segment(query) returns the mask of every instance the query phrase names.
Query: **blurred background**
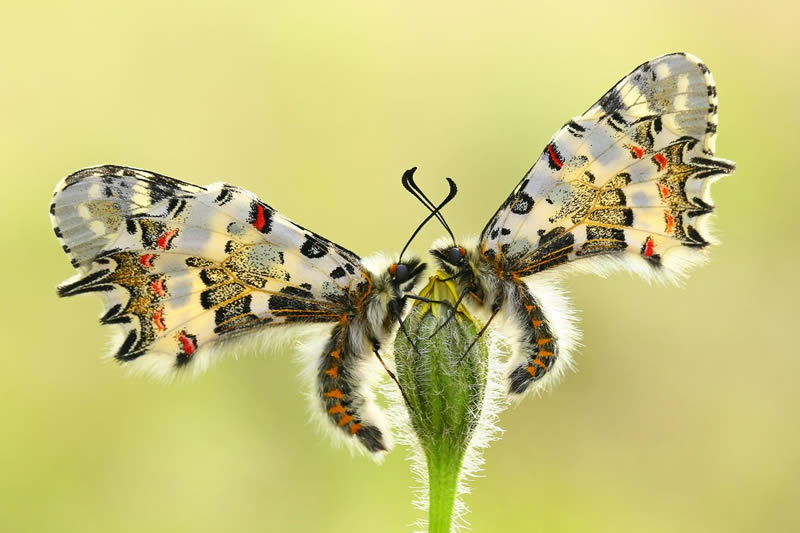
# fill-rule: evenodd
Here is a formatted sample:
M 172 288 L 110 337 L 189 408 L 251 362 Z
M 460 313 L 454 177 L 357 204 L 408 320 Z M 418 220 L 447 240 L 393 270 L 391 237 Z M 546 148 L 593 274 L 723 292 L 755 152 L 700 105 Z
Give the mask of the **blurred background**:
M 468 519 L 475 531 L 618 532 L 797 531 L 800 464 L 797 250 L 791 215 L 798 210 L 797 148 L 792 145 L 799 119 L 797 8 L 766 0 L 748 11 L 723 2 L 621 3 L 613 7 L 595 2 L 506 3 L 490 8 L 472 2 L 219 3 L 144 1 L 126 5 L 99 1 L 37 2 L 5 0 L 0 7 L 0 214 L 2 305 L 0 309 L 0 530 L 72 532 L 360 531 L 405 532 L 420 514 L 410 504 L 413 481 L 401 448 L 380 466 L 332 447 L 308 420 L 297 364 L 287 352 L 230 358 L 199 379 L 169 386 L 130 376 L 102 358 L 110 333 L 98 324 L 99 300 L 91 296 L 58 300 L 53 287 L 73 273 L 50 228 L 46 209 L 58 179 L 81 167 L 108 162 L 142 167 L 201 184 L 224 180 L 246 187 L 289 217 L 363 255 L 399 249 L 425 211 L 398 184 L 403 169 L 418 164 L 418 182 L 436 199 L 446 192 L 444 176 L 456 178 L 461 192 L 445 213 L 457 234 L 476 234 L 564 121 L 581 112 L 638 63 L 666 52 L 690 51 L 711 66 L 720 94 L 719 155 L 737 161 L 738 172 L 714 186 L 717 236 L 724 242 L 682 288 L 652 286 L 622 273 L 607 279 L 578 275 L 567 280 L 585 332 L 578 368 L 552 393 L 503 413 L 504 438 L 488 449 L 485 476 L 473 482 Z M 412 247 L 420 255 L 442 231 L 432 223 Z

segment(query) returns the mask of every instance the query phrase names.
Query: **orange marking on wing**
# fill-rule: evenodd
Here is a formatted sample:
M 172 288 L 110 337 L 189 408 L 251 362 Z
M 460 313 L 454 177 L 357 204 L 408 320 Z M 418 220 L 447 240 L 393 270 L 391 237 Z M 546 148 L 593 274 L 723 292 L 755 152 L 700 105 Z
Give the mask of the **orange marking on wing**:
M 631 144 L 630 148 L 633 155 L 637 159 L 642 157 L 644 153 L 644 149 L 640 147 Z
M 663 171 L 666 167 L 667 165 L 667 161 L 666 157 L 662 154 L 658 153 L 654 155 L 652 159 L 657 163 L 659 167 L 659 171 Z
M 332 366 L 332 367 L 324 372 L 326 374 L 333 378 L 337 378 L 338 376 L 338 367 L 336 366 Z
M 551 338 L 541 338 L 536 341 L 536 343 L 537 345 L 541 345 L 546 344 L 552 342 L 553 339 Z
M 166 329 L 166 328 L 163 322 L 163 308 L 159 308 L 154 315 L 152 320 L 154 324 L 160 333 Z
M 323 396 L 325 397 L 339 399 L 343 399 L 344 395 L 340 389 L 334 389 L 332 390 L 324 393 Z
M 337 404 L 337 405 L 333 407 L 328 410 L 328 413 L 332 415 L 338 414 L 346 412 L 344 406 L 341 404 Z
M 658 183 L 659 191 L 659 192 L 662 198 L 666 198 L 670 195 L 670 191 L 668 187 L 666 185 Z
M 155 256 L 155 254 L 146 253 L 139 256 L 138 260 L 140 264 L 146 268 L 151 268 L 153 267 L 152 260 Z
M 154 293 L 162 297 L 166 294 L 163 284 L 164 279 L 160 278 L 151 283 L 151 287 Z
M 646 241 L 643 254 L 645 257 L 649 257 L 653 255 L 655 243 L 651 237 L 648 237 Z
M 157 239 L 157 247 L 166 250 L 170 245 L 171 241 L 177 234 L 179 230 L 177 229 L 172 229 L 167 231 L 163 234 Z
M 343 415 L 338 422 L 338 426 L 343 426 L 347 424 L 352 421 L 354 417 L 350 415 Z
M 350 429 L 351 434 L 355 434 L 354 435 L 359 432 L 359 430 L 363 427 L 361 423 L 355 423 L 357 424 L 352 424 L 349 429 Z
M 675 227 L 675 221 L 674 217 L 670 214 L 670 212 L 665 210 L 666 229 L 666 233 L 671 233 L 674 231 Z
M 181 333 L 178 337 L 179 342 L 182 344 L 182 353 L 187 356 L 191 356 L 195 351 L 197 347 L 193 340 L 183 333 Z

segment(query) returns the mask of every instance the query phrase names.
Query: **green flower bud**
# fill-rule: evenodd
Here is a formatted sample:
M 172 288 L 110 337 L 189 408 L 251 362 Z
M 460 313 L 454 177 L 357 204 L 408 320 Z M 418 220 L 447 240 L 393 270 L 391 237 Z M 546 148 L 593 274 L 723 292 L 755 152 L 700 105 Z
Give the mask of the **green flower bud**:
M 430 532 L 449 532 L 454 521 L 464 511 L 457 496 L 464 491 L 462 478 L 480 464 L 480 457 L 473 449 L 477 441 L 479 447 L 485 446 L 495 429 L 493 424 L 498 402 L 487 408 L 487 385 L 490 370 L 487 338 L 479 335 L 481 326 L 462 305 L 455 309 L 458 295 L 455 283 L 447 281 L 445 273 L 437 272 L 418 296 L 435 302 L 416 301 L 404 323 L 408 337 L 401 331 L 397 336 L 394 353 L 398 380 L 407 400 L 408 420 L 413 438 L 405 440 L 416 441 L 425 459 L 428 482 L 428 526 Z M 481 426 L 486 426 L 477 440 L 475 432 L 481 433 Z M 503 394 L 499 388 L 495 398 Z

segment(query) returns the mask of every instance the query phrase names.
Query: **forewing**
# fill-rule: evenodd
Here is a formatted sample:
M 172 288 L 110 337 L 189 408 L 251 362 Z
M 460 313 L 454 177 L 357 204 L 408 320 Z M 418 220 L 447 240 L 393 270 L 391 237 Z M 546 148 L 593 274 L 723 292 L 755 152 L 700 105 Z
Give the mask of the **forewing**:
M 371 281 L 356 255 L 291 222 L 247 191 L 221 183 L 200 187 L 142 170 L 113 166 L 102 166 L 82 170 L 64 179 L 57 187 L 51 207 L 51 219 L 57 237 L 79 274 L 58 287 L 62 297 L 90 291 L 100 294 L 106 303 L 102 323 L 122 325 L 124 335 L 114 357 L 161 374 L 194 361 L 214 343 L 268 326 L 291 323 L 336 322 L 356 303 L 353 299 L 369 290 Z
M 709 190 L 713 180 L 734 170 L 734 163 L 714 157 L 717 122 L 717 94 L 710 70 L 694 56 L 680 53 L 663 56 L 642 64 L 612 88 L 582 115 L 574 118 L 558 131 L 537 161 L 482 231 L 481 250 L 489 261 L 500 261 L 521 277 L 582 258 L 597 257 L 633 260 L 616 262 L 643 272 L 662 272 L 670 276 L 681 273 L 683 266 L 703 259 L 699 251 L 711 241 L 704 221 L 713 208 Z

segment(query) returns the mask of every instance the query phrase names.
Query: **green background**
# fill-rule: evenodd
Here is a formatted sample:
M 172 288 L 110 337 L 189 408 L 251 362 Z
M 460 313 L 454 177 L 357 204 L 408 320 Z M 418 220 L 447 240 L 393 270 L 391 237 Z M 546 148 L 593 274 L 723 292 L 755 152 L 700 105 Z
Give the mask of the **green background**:
M 201 3 L 25 2 L 3 0 L 0 9 L 0 233 L 2 239 L 0 327 L 0 531 L 106 532 L 181 531 L 405 531 L 420 514 L 410 506 L 412 479 L 401 449 L 379 466 L 331 446 L 309 420 L 296 364 L 287 352 L 229 359 L 199 379 L 168 386 L 128 375 L 101 358 L 109 333 L 95 321 L 101 310 L 96 297 L 57 300 L 54 287 L 73 272 L 51 232 L 47 211 L 52 189 L 62 176 L 84 166 L 110 162 L 146 168 L 202 184 L 222 179 L 243 186 L 298 222 L 360 253 L 398 250 L 425 212 L 398 184 L 402 170 L 417 164 L 419 181 L 435 198 L 445 194 L 444 175 L 457 179 L 461 192 L 445 214 L 457 234 L 477 233 L 563 122 L 584 110 L 633 66 L 662 53 L 686 50 L 704 59 L 715 75 L 720 97 L 719 155 L 738 162 L 738 172 L 714 186 L 717 235 L 724 243 L 682 289 L 654 287 L 623 273 L 609 279 L 576 275 L 568 280 L 585 332 L 578 373 L 570 374 L 552 394 L 529 399 L 500 417 L 506 434 L 487 451 L 485 476 L 474 481 L 468 518 L 477 532 L 797 531 L 800 463 L 797 253 L 797 157 L 798 10 L 768 0 L 740 9 L 727 2 L 605 3 L 596 2 L 502 3 L 429 2 Z M 443 231 L 431 224 L 412 247 L 419 254 Z

